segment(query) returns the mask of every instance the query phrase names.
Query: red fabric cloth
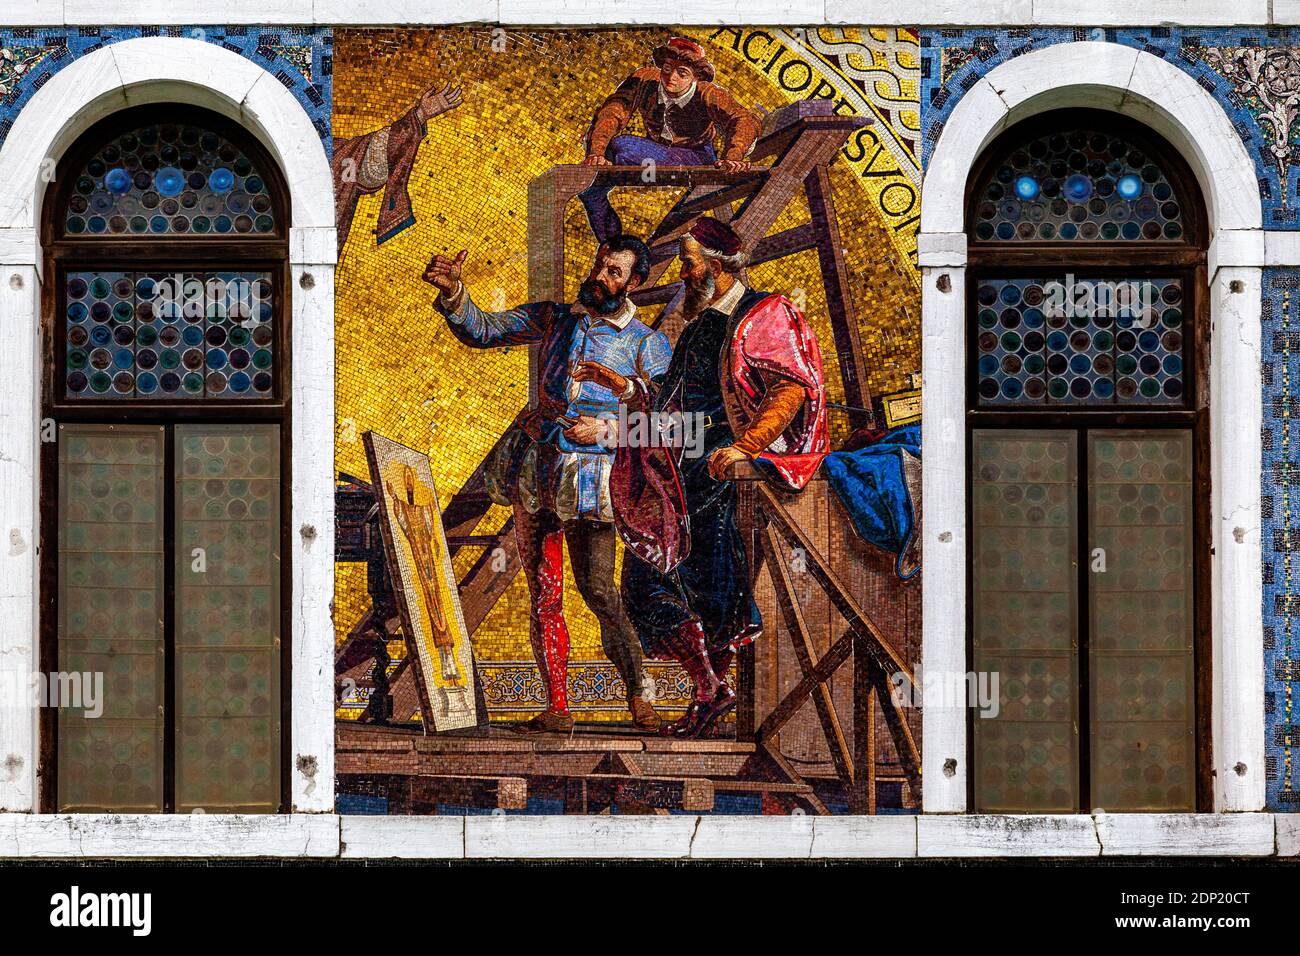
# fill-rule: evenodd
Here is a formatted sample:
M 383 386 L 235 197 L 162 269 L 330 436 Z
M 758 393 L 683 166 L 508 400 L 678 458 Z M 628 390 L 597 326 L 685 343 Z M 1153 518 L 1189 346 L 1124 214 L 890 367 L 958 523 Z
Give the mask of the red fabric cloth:
M 612 508 L 616 525 L 626 546 L 644 561 L 666 573 L 687 557 L 690 547 L 689 524 L 685 500 L 672 449 L 658 447 L 630 446 L 620 441 L 611 468 L 609 483 Z M 640 409 L 650 408 L 650 400 L 643 381 L 634 379 Z
M 804 390 L 804 405 L 777 441 L 755 459 L 772 466 L 767 470 L 793 491 L 804 488 L 829 451 L 826 401 L 820 349 L 815 334 L 800 311 L 782 295 L 768 295 L 757 302 L 740 318 L 724 357 L 722 391 L 734 435 L 741 436 L 762 403 L 765 386 L 759 373 L 765 370 L 797 382 Z M 611 471 L 610 490 L 616 526 L 626 546 L 641 559 L 667 573 L 690 553 L 689 519 L 673 450 L 653 447 L 628 447 L 620 442 Z M 634 407 L 650 408 L 651 397 L 639 381 Z
M 826 400 L 821 352 L 815 334 L 801 312 L 784 296 L 774 294 L 764 297 L 739 320 L 724 360 L 722 391 L 733 430 L 739 437 L 752 420 L 763 400 L 764 388 L 759 372 L 765 371 L 793 380 L 804 388 L 804 404 L 784 433 L 756 458 L 771 465 L 782 481 L 794 491 L 804 488 L 829 450 Z

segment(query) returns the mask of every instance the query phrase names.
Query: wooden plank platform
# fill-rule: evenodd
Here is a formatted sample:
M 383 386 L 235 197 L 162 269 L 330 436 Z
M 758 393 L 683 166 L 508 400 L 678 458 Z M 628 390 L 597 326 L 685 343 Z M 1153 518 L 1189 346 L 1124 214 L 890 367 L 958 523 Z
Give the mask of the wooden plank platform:
M 542 807 L 563 803 L 564 813 L 600 813 L 616 808 L 618 813 L 707 812 L 714 810 L 718 794 L 757 795 L 778 811 L 828 812 L 810 784 L 759 744 L 728 739 L 677 741 L 618 728 L 580 729 L 571 734 L 521 736 L 501 727 L 425 736 L 418 729 L 343 725 L 337 727 L 336 770 L 338 793 L 385 797 L 390 813 L 439 813 L 441 808 L 527 809 L 532 798 Z

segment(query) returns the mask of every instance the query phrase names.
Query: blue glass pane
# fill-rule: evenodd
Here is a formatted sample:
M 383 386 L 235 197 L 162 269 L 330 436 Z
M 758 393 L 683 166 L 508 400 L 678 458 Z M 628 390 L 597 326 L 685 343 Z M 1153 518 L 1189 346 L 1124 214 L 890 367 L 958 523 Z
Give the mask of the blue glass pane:
M 979 190 L 973 226 L 975 238 L 981 241 L 1127 241 L 1176 242 L 1184 240 L 1185 226 L 1181 204 L 1165 174 L 1139 147 L 1103 133 L 1085 129 L 1045 135 L 1016 148 L 996 164 Z
M 273 288 L 269 272 L 175 272 L 171 273 L 83 272 L 68 274 L 65 292 L 65 387 L 68 398 L 138 399 L 151 398 L 166 400 L 215 398 L 266 399 L 274 394 Z
M 212 131 L 184 125 L 156 124 L 118 135 L 96 152 L 77 175 L 64 220 L 68 235 L 161 235 L 221 233 L 227 235 L 256 235 L 274 232 L 277 216 L 263 175 L 239 148 Z

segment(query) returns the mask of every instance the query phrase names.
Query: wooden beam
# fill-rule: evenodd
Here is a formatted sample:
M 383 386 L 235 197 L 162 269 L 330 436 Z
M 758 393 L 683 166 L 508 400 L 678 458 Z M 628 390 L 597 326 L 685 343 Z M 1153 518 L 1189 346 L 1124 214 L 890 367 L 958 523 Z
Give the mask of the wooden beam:
M 816 248 L 818 243 L 817 229 L 815 223 L 809 222 L 765 237 L 756 244 L 747 263 L 750 267 L 812 249 Z
M 760 167 L 752 172 L 736 174 L 737 181 L 724 187 L 693 195 L 688 193 L 669 212 L 651 237 L 652 257 L 657 252 L 662 256 L 662 249 L 673 241 L 673 237 L 683 232 L 690 221 L 721 206 L 749 197 L 758 190 L 768 174 L 768 169 Z
M 802 678 L 796 685 L 767 716 L 756 732 L 755 739 L 761 743 L 766 743 L 791 719 L 808 698 L 814 687 L 826 681 L 848 658 L 852 650 L 852 630 L 841 637 L 816 664 L 811 673 Z
M 715 785 L 712 780 L 702 777 L 664 777 L 628 776 L 617 774 L 591 773 L 584 776 L 588 804 L 613 805 L 630 804 L 648 808 L 679 809 L 691 812 L 711 812 L 715 807 Z
M 407 777 L 411 813 L 428 813 L 440 805 L 487 807 L 496 809 L 523 810 L 527 805 L 528 786 L 525 778 L 516 776 L 476 775 L 418 774 Z
M 816 662 L 814 657 L 815 647 L 794 591 L 794 584 L 781 553 L 780 543 L 770 525 L 765 531 L 764 544 L 767 551 L 767 560 L 777 598 L 799 666 L 806 678 L 813 673 Z M 811 687 L 811 694 L 837 773 L 846 787 L 852 787 L 854 778 L 854 766 L 838 716 L 830 689 L 825 681 L 818 681 Z
M 860 772 L 856 775 L 849 796 L 850 810 L 854 813 L 877 814 L 876 748 L 875 744 L 876 684 L 874 673 L 879 669 L 867 651 L 862 638 L 854 634 L 854 674 L 853 678 L 854 720 L 854 761 Z
M 890 731 L 904 772 L 917 800 L 920 799 L 922 781 L 921 774 L 921 760 L 919 751 L 904 712 L 892 693 L 890 682 L 884 671 L 876 666 L 872 675 L 883 714 Z
M 833 199 L 828 165 L 817 165 L 803 182 L 814 231 L 818 237 L 816 245 L 835 345 L 839 362 L 846 403 L 864 409 L 871 409 L 870 395 L 866 380 L 867 372 L 856 319 L 853 309 L 843 251 L 843 244 Z M 850 422 L 855 427 L 873 424 L 875 418 L 869 411 L 850 413 Z
M 521 567 L 514 539 L 512 517 L 506 521 L 497 537 L 497 544 L 491 548 L 486 546 L 459 584 L 463 614 L 468 633 L 472 634 L 482 622 L 500 597 L 509 587 Z M 502 563 L 498 560 L 497 548 L 501 548 L 504 558 L 504 564 L 499 571 L 493 566 Z
M 829 810 L 802 776 L 772 742 L 763 743 L 763 755 L 782 773 L 790 780 L 790 786 L 797 786 L 801 789 L 807 787 L 806 792 L 801 793 L 801 798 L 816 815 L 831 815 Z
M 811 573 L 815 576 L 849 626 L 868 639 L 867 649 L 887 673 L 903 673 L 909 682 L 914 682 L 912 670 L 856 601 L 815 545 L 795 522 L 770 488 L 763 482 L 757 482 L 756 487 L 763 509 L 790 544 L 803 550 Z

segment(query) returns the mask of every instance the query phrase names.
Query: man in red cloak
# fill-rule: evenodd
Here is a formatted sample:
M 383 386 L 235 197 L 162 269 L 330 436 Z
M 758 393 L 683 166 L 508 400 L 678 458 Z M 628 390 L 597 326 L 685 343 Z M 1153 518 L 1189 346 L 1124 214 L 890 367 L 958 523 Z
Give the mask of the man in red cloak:
M 737 648 L 760 634 L 761 620 L 749 586 L 748 558 L 736 523 L 736 491 L 729 469 L 738 462 L 752 460 L 767 479 L 793 491 L 804 488 L 828 450 L 827 412 L 821 354 L 817 339 L 802 313 L 785 296 L 748 289 L 741 277 L 745 259 L 739 239 L 728 225 L 709 217 L 696 222 L 680 245 L 681 275 L 685 290 L 683 309 L 689 321 L 676 346 L 667 373 L 650 383 L 639 382 L 628 412 L 681 413 L 703 430 L 703 442 L 633 446 L 621 435 L 609 483 L 615 520 L 626 546 L 622 584 L 624 605 L 648 656 L 678 661 L 694 682 L 693 700 L 683 718 L 661 728 L 664 734 L 684 738 L 701 736 L 737 704 L 726 677 Z

